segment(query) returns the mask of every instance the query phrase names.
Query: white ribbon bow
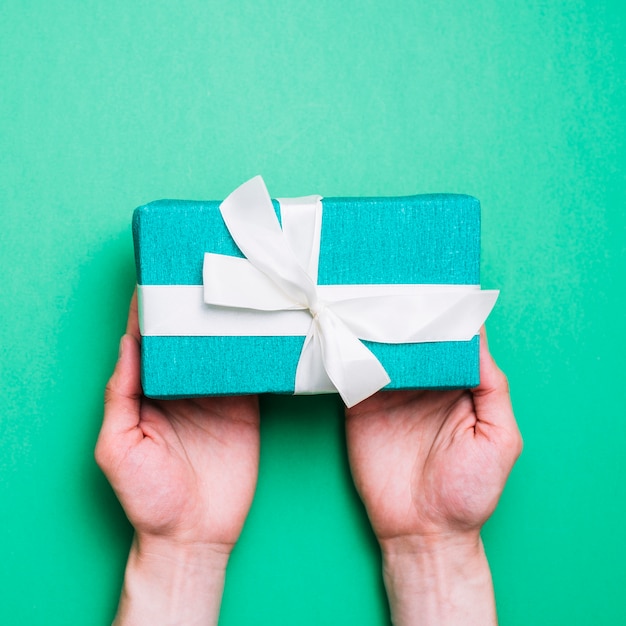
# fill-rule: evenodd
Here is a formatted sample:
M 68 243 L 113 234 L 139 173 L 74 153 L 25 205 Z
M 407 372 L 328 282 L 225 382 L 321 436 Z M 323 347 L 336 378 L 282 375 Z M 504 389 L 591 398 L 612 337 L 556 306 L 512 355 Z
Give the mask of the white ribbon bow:
M 276 312 L 292 311 L 299 315 L 303 309 L 310 314 L 310 323 L 296 371 L 295 393 L 312 393 L 337 390 L 347 406 L 351 407 L 387 385 L 391 380 L 382 365 L 360 339 L 389 343 L 469 340 L 475 335 L 495 303 L 498 291 L 482 291 L 475 285 L 368 285 L 318 286 L 312 277 L 315 272 L 303 268 L 280 227 L 269 194 L 261 177 L 257 176 L 236 189 L 220 205 L 221 214 L 232 237 L 246 259 L 206 253 L 204 268 L 204 300 L 206 304 L 256 311 L 262 316 Z

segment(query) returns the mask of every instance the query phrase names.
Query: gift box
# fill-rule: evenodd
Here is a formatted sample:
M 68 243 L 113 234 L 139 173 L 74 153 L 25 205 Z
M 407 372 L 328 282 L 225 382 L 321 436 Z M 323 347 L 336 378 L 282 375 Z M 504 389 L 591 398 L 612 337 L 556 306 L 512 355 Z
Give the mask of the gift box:
M 478 330 L 498 294 L 479 290 L 480 203 L 468 195 L 442 194 L 369 198 L 322 198 L 314 196 L 290 201 L 253 198 L 252 191 L 263 196 L 264 186 L 259 176 L 229 196 L 228 202 L 250 205 L 227 217 L 227 202 L 160 200 L 135 209 L 133 226 L 142 336 L 142 385 L 147 397 L 170 398 L 259 393 L 313 393 L 339 390 L 347 403 L 353 404 L 383 385 L 387 389 L 433 389 L 468 388 L 479 384 Z M 366 379 L 374 369 L 372 389 L 344 394 L 342 388 Z M 419 322 L 421 328 L 395 332 L 400 325 L 412 323 L 435 300 L 435 310 Z M 362 332 L 360 318 L 369 315 L 379 330 Z M 333 329 L 339 334 L 355 335 L 338 348 Z M 254 210 L 265 201 L 265 215 L 257 219 Z M 270 285 L 272 262 L 277 274 Z M 282 239 L 289 226 L 290 234 L 286 244 Z M 308 361 L 310 372 L 300 375 Z M 334 297 L 348 303 L 336 306 Z M 472 316 L 470 331 L 464 320 Z M 364 359 L 372 362 L 360 370 Z M 325 363 L 336 357 L 340 363 Z

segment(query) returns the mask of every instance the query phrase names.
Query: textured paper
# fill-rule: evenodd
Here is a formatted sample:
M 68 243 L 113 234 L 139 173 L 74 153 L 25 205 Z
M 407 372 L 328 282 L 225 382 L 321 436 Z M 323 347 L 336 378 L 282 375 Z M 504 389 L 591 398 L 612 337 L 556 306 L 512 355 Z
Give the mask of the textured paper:
M 344 199 L 325 199 L 318 280 L 320 284 L 417 283 L 449 284 L 478 284 L 479 222 L 479 201 L 467 196 L 430 195 L 404 198 Z M 146 394 L 160 397 L 267 391 L 292 393 L 296 366 L 304 337 L 145 337 L 143 341 L 143 378 Z M 241 256 L 225 228 L 218 211 L 219 202 L 160 201 L 137 209 L 134 221 L 139 283 L 145 285 L 200 285 L 202 281 L 202 263 L 205 252 Z M 367 344 L 388 371 L 391 378 L 390 388 L 423 387 L 435 388 L 472 386 L 478 383 L 477 339 L 467 342 L 446 342 L 438 344 Z

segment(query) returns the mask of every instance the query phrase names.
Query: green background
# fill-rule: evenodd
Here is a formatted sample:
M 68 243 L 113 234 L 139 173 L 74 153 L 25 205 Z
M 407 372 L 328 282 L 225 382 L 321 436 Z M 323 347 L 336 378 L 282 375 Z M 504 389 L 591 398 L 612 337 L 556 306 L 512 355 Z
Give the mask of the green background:
M 484 530 L 503 625 L 610 624 L 626 623 L 625 452 L 626 442 L 625 215 L 626 36 L 621 3 L 599 0 L 432 2 L 328 0 L 313 2 L 166 2 L 2 0 L 0 18 L 0 624 L 108 624 L 114 613 L 132 530 L 91 455 L 101 420 L 103 387 L 112 369 L 134 279 L 130 222 L 133 207 L 157 198 L 220 199 L 253 174 L 261 173 L 275 197 L 317 193 L 334 196 L 461 192 L 477 196 L 483 204 L 483 286 L 503 290 L 488 326 L 492 352 L 508 376 L 525 447 L 496 512 Z M 335 397 L 263 398 L 262 457 L 257 495 L 240 542 L 230 562 L 221 624 L 376 625 L 388 623 L 378 552 L 350 478 L 344 448 L 342 413 Z

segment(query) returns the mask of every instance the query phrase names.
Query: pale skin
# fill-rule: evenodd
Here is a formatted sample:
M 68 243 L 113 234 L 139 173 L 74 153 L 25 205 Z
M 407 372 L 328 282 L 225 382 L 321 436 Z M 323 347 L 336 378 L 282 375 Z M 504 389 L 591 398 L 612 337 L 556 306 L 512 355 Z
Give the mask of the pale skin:
M 490 357 L 484 336 L 481 341 L 481 386 L 471 391 L 429 392 L 380 392 L 346 412 L 347 445 L 352 474 L 381 547 L 392 620 L 397 626 L 496 624 L 495 604 L 490 572 L 480 538 L 481 527 L 494 510 L 509 473 L 521 449 L 521 438 L 512 412 L 506 379 Z M 122 337 L 118 362 L 106 390 L 104 421 L 96 448 L 96 460 L 111 483 L 135 531 L 115 624 L 122 626 L 174 624 L 207 625 L 217 624 L 227 562 L 244 524 L 255 491 L 259 456 L 259 413 L 257 396 L 161 401 L 149 400 L 142 395 L 139 372 L 140 359 L 136 299 L 132 300 L 126 335 Z
M 106 389 L 104 421 L 95 451 L 96 460 L 107 476 L 135 530 L 117 615 L 114 623 L 120 626 L 173 624 L 204 625 L 217 623 L 228 558 L 239 536 L 252 501 L 257 481 L 259 450 L 259 412 L 257 396 L 165 401 L 150 400 L 142 396 L 139 367 L 140 357 L 136 299 L 133 297 L 126 334 L 121 339 L 119 361 Z
M 512 410 L 507 380 L 490 355 L 483 331 L 480 350 L 480 386 L 470 391 L 411 391 L 379 393 L 345 412 L 348 453 L 355 485 L 363 501 L 383 554 L 384 577 L 394 624 L 404 626 L 448 625 L 485 626 L 497 623 L 491 575 L 480 537 L 480 530 L 495 508 L 513 465 L 521 452 L 522 441 Z

